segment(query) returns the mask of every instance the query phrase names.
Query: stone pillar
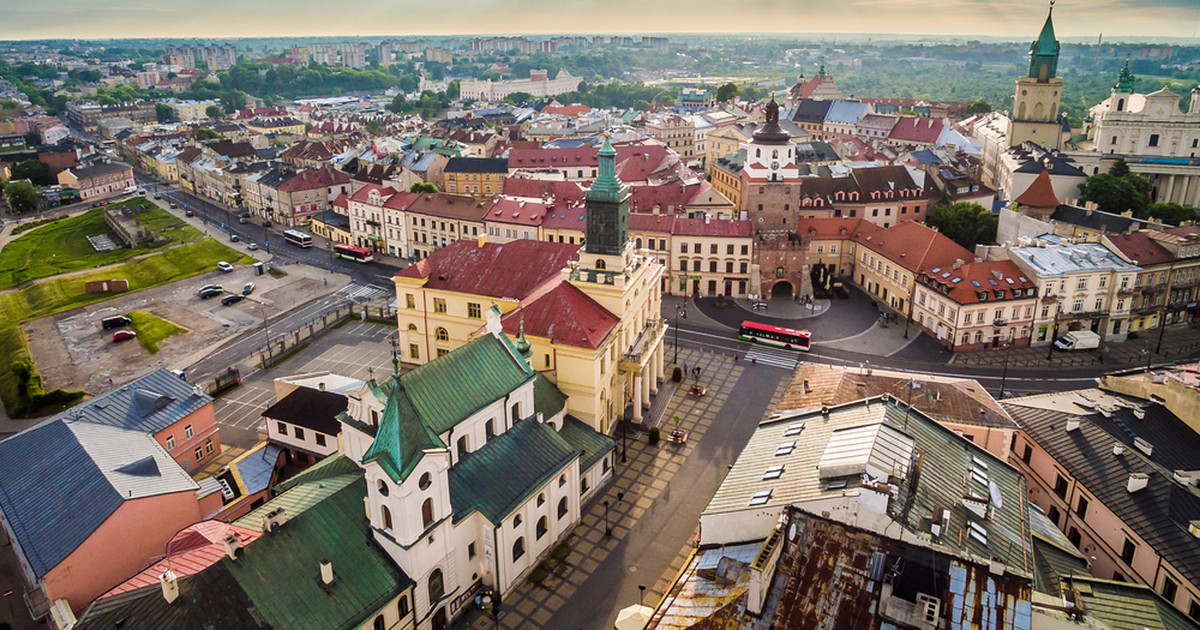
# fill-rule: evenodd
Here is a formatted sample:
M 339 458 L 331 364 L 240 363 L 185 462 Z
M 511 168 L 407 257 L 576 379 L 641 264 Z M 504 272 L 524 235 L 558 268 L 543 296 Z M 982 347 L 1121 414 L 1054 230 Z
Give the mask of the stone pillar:
M 653 382 L 653 375 L 651 371 L 651 367 L 649 364 L 641 370 L 642 378 L 642 387 L 643 385 L 642 396 L 643 402 L 648 405 L 650 401 L 651 393 L 651 386 Z
M 1161 195 L 1159 201 L 1165 203 L 1170 202 L 1174 187 L 1175 176 L 1173 175 L 1166 176 L 1165 191 L 1163 195 Z
M 1193 207 L 1200 207 L 1200 177 L 1194 176 L 1195 175 L 1189 177 L 1196 185 L 1192 187 L 1192 191 L 1191 198 L 1186 205 L 1190 205 Z
M 641 372 L 640 371 L 634 375 L 634 390 L 633 413 L 633 420 L 639 423 L 643 420 L 642 407 L 642 403 L 643 399 L 642 394 L 643 381 Z
M 661 368 L 658 360 L 661 349 L 661 342 L 658 348 L 653 352 L 649 360 L 648 366 L 650 377 L 650 393 L 656 396 L 659 390 L 658 385 L 662 377 Z

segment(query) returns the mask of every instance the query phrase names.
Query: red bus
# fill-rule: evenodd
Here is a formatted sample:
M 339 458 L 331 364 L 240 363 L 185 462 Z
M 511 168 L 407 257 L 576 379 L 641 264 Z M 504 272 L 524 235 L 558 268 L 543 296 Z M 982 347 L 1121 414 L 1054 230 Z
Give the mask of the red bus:
M 333 246 L 334 254 L 338 257 L 352 260 L 364 263 L 368 263 L 373 261 L 373 253 L 369 250 L 364 248 L 356 247 L 344 244 L 337 244 Z
M 742 323 L 739 330 L 739 338 L 754 343 L 760 343 L 804 351 L 810 351 L 812 333 L 806 330 L 799 330 L 758 323 L 746 320 Z

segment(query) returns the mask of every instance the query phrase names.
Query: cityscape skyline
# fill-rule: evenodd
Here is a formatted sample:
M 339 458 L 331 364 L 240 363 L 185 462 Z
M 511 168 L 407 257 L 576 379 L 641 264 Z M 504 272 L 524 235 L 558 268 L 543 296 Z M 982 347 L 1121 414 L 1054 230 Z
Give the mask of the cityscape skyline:
M 1027 35 L 1029 22 L 1044 19 L 1047 3 L 1029 0 L 1001 5 L 990 0 L 960 0 L 936 4 L 922 0 L 850 0 L 833 9 L 823 5 L 817 14 L 814 1 L 759 0 L 751 11 L 710 0 L 703 0 L 684 16 L 674 4 L 618 0 L 603 3 L 581 2 L 568 11 L 545 0 L 528 0 L 501 8 L 483 0 L 471 0 L 451 6 L 400 6 L 375 0 L 366 0 L 356 12 L 329 14 L 311 0 L 300 0 L 287 6 L 291 11 L 280 15 L 278 5 L 270 3 L 248 6 L 226 0 L 213 0 L 204 15 L 193 15 L 188 4 L 175 0 L 153 4 L 137 2 L 105 3 L 95 0 L 78 0 L 66 5 L 29 4 L 18 7 L 8 0 L 0 4 L 10 19 L 0 26 L 0 38 L 11 40 L 70 38 L 94 39 L 173 38 L 447 36 L 457 35 L 657 32 L 668 34 L 706 34 L 727 33 L 1016 37 Z M 1065 38 L 1200 38 L 1200 3 L 1195 0 L 1153 0 L 1149 4 L 1120 0 L 1056 5 L 1058 36 Z M 632 29 L 634 25 L 653 25 L 647 30 Z M 229 20 L 230 15 L 244 16 L 243 20 Z

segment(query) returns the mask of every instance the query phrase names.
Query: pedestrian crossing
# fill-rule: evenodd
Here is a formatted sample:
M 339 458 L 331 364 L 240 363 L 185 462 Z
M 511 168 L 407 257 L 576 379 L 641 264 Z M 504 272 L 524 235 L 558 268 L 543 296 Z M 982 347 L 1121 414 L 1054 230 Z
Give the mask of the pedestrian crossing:
M 744 360 L 757 364 L 763 364 L 789 370 L 794 370 L 801 360 L 799 354 L 793 351 L 755 346 L 750 348 L 747 352 Z
M 368 301 L 392 297 L 393 293 L 386 288 L 373 284 L 364 285 L 356 283 L 351 283 L 337 292 L 337 296 L 343 299 L 348 299 L 354 301 Z

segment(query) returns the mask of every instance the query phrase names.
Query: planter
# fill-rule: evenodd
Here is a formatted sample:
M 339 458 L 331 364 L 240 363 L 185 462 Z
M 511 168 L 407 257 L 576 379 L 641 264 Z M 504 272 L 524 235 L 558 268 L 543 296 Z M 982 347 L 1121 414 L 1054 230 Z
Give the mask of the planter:
M 657 445 L 660 440 L 660 429 L 657 427 L 651 427 L 648 433 L 648 444 L 653 445 Z
M 675 366 L 672 373 L 672 381 L 677 383 L 681 382 L 683 374 L 682 375 L 682 370 L 679 366 Z

